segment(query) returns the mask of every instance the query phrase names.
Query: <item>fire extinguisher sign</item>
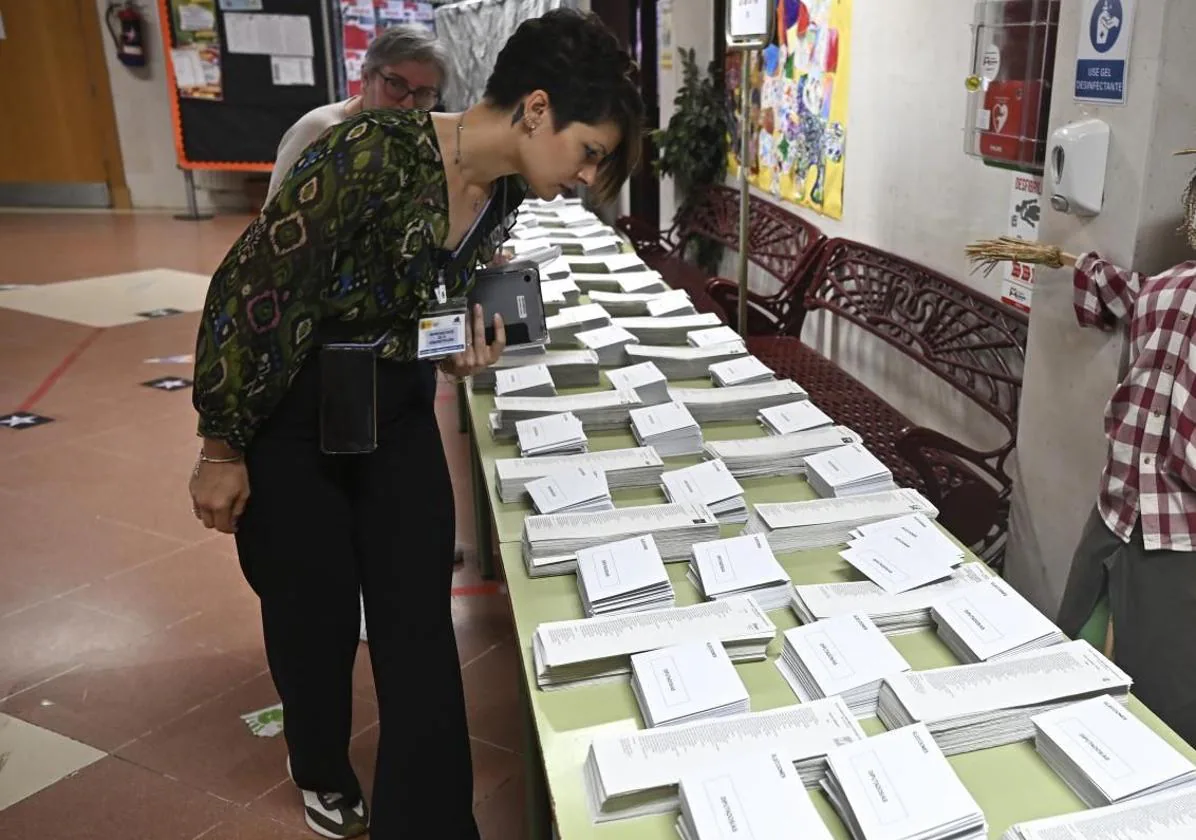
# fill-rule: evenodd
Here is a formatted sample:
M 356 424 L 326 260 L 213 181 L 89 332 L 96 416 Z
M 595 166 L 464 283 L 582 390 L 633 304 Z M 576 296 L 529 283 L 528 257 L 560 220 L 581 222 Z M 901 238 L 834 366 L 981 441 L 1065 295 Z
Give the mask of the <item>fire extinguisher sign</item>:
M 1075 100 L 1105 104 L 1124 104 L 1126 100 L 1127 69 L 1132 38 L 1132 22 L 1136 0 L 1083 0 L 1075 79 Z

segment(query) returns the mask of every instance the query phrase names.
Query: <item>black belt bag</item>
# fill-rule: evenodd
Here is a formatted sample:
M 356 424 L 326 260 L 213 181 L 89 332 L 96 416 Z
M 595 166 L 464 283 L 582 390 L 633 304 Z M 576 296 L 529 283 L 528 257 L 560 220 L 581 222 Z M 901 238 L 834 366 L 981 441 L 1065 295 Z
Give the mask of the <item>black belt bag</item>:
M 376 344 L 332 343 L 320 347 L 320 447 L 325 454 L 369 454 L 377 449 L 377 365 Z

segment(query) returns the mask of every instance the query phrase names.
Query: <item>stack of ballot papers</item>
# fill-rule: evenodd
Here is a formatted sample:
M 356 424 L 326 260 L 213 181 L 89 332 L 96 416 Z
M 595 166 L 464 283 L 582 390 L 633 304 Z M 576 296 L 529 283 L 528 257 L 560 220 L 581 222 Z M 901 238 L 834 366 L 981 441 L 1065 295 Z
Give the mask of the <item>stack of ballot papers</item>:
M 858 434 L 845 426 L 831 426 L 791 434 L 706 442 L 704 449 L 705 457 L 722 459 L 734 475 L 741 478 L 763 476 L 804 475 L 806 471 L 806 458 L 810 455 L 862 440 Z
M 588 236 L 584 238 L 578 238 L 567 232 L 555 232 L 543 241 L 561 249 L 561 254 L 568 258 L 576 256 L 587 258 L 605 255 L 619 255 L 623 241 L 618 236 L 612 234 Z
M 807 479 L 818 495 L 824 498 L 836 498 L 875 493 L 894 488 L 894 484 L 891 471 L 860 442 L 811 456 L 806 459 Z
M 541 294 L 546 313 L 551 316 L 559 313 L 562 308 L 576 306 L 580 303 L 580 288 L 568 277 L 561 279 L 541 280 Z
M 1089 807 L 1099 807 L 1138 799 L 1178 788 L 1193 789 L 1196 784 L 1196 766 L 1120 703 L 1107 696 L 1100 696 L 1035 716 L 1032 720 L 1036 750 L 1044 760 Z
M 543 238 L 535 238 L 533 239 L 510 239 L 503 244 L 503 250 L 511 257 L 513 261 L 530 262 L 540 265 L 551 263 L 562 256 L 561 249 L 550 244 Z
M 621 539 L 650 534 L 654 536 L 661 557 L 667 561 L 687 560 L 692 543 L 718 536 L 718 522 L 712 513 L 703 506 L 692 504 L 662 504 L 621 508 L 606 512 L 528 516 L 524 521 L 522 536 L 523 556 L 530 576 L 542 576 L 550 574 L 566 574 L 576 569 L 575 554 L 581 549 Z
M 712 600 L 748 595 L 765 611 L 782 608 L 789 604 L 793 588 L 789 576 L 776 559 L 766 541 L 759 535 L 749 535 L 698 543 L 693 546 L 687 577 L 705 599 Z
M 643 536 L 606 543 L 578 550 L 576 554 L 577 569 L 576 578 L 584 612 L 588 617 L 629 613 L 671 607 L 675 605 L 675 593 L 652 535 Z
M 834 421 L 811 401 L 807 399 L 762 409 L 757 416 L 758 421 L 770 435 L 789 435 L 833 425 Z
M 566 455 L 584 453 L 588 450 L 588 442 L 581 420 L 572 411 L 532 418 L 516 422 L 515 427 L 521 457 L 530 457 L 550 455 Z
M 699 314 L 664 317 L 626 317 L 613 319 L 613 323 L 626 329 L 636 335 L 642 343 L 654 345 L 686 345 L 686 333 L 697 328 L 713 325 L 720 323 L 718 316 L 712 313 L 699 313 Z
M 600 328 L 578 332 L 575 337 L 576 341 L 585 348 L 597 354 L 600 366 L 607 367 L 624 365 L 626 362 L 625 345 L 638 342 L 636 336 L 621 327 L 614 325 L 609 325 Z
M 748 352 L 742 343 L 730 343 L 704 348 L 645 345 L 629 345 L 625 348 L 628 361 L 632 363 L 650 361 L 654 363 L 669 380 L 705 378 L 711 365 L 723 361 L 743 356 Z
M 695 329 L 687 334 L 686 341 L 691 347 L 709 347 L 729 343 L 743 343 L 743 337 L 732 328 L 725 325 L 719 325 L 711 327 Z
M 876 494 L 840 499 L 822 499 L 803 502 L 763 503 L 754 505 L 744 533 L 764 533 L 775 552 L 784 553 L 832 546 L 846 543 L 852 531 L 860 526 L 913 513 L 922 513 L 931 518 L 937 518 L 938 510 L 915 489 L 901 488 Z
M 893 538 L 903 538 L 905 546 L 915 542 L 925 550 L 953 558 L 953 565 L 966 560 L 966 552 L 948 537 L 933 520 L 920 513 L 914 513 L 859 526 L 850 533 L 848 543 L 849 547 L 867 547 L 875 545 L 883 546 Z
M 781 657 L 776 662 L 776 667 L 802 702 L 839 695 L 856 717 L 871 717 L 876 715 L 878 695 L 883 678 L 910 670 L 910 666 L 874 622 L 865 614 L 854 613 L 842 615 L 784 631 Z
M 931 616 L 937 627 L 938 635 L 957 658 L 966 663 L 996 660 L 1067 642 L 1068 638 L 1060 629 L 1004 580 L 995 576 L 990 580 L 945 596 L 931 607 Z
M 598 237 L 609 237 L 615 235 L 613 229 L 601 221 L 595 215 L 571 225 L 557 224 L 555 219 L 544 217 L 539 226 L 539 235 L 548 237 L 554 244 L 558 244 L 555 240 L 568 240 Z
M 550 397 L 556 395 L 556 387 L 547 365 L 541 363 L 498 369 L 495 374 L 495 396 L 533 396 Z
M 643 719 L 648 727 L 667 726 L 751 711 L 748 691 L 721 643 L 710 640 L 696 640 L 633 655 L 630 660 L 632 670 L 631 685 Z
M 832 840 L 832 836 L 816 809 L 793 766 L 776 752 L 755 753 L 684 771 L 677 786 L 681 807 L 675 829 L 682 840 L 725 840 L 732 837 L 777 840 Z
M 878 717 L 891 730 L 917 722 L 925 723 L 947 755 L 990 748 L 1033 738 L 1032 716 L 1097 695 L 1108 694 L 1123 703 L 1127 702 L 1132 679 L 1081 639 L 1008 659 L 901 674 L 886 678 L 879 694 Z
M 539 226 L 546 228 L 569 228 L 584 227 L 594 224 L 598 217 L 590 211 L 579 205 L 569 205 L 547 211 L 538 211 L 533 218 L 537 219 Z
M 871 581 L 795 585 L 790 607 L 803 624 L 857 612 L 869 616 L 880 629 L 888 635 L 894 635 L 917 631 L 932 627 L 931 606 L 955 592 L 986 581 L 993 576 L 981 562 L 963 564 L 946 580 L 896 595 L 887 593 Z
M 647 303 L 647 315 L 655 318 L 693 316 L 698 314 L 687 294 L 680 290 L 674 290 L 673 292 L 663 294 Z
M 702 433 L 698 424 L 684 404 L 676 402 L 666 402 L 648 407 L 632 409 L 629 413 L 632 433 L 639 445 L 652 447 L 663 457 L 699 454 L 702 450 Z
M 546 325 L 549 331 L 551 344 L 565 346 L 574 345 L 576 333 L 611 324 L 611 317 L 599 304 L 585 304 L 578 306 L 561 308 L 557 314 L 546 318 Z
M 599 374 L 598 355 L 588 350 L 565 350 L 548 352 L 542 348 L 537 348 L 543 352 L 524 353 L 507 350 L 493 365 L 473 375 L 472 382 L 474 391 L 490 391 L 496 388 L 497 371 L 532 365 L 543 365 L 548 368 L 553 382 L 560 388 L 595 386 L 599 384 Z
M 532 647 L 538 687 L 546 690 L 573 684 L 596 683 L 620 679 L 630 674 L 630 655 L 690 641 L 716 640 L 722 643 L 732 661 L 760 661 L 766 657 L 766 647 L 776 635 L 776 627 L 750 598 L 741 598 L 625 614 L 541 623 L 533 634 Z
M 948 578 L 964 558 L 960 548 L 944 536 L 930 520 L 920 516 L 921 525 L 906 527 L 889 527 L 878 530 L 870 530 L 861 535 L 859 528 L 849 542 L 849 547 L 839 553 L 842 558 L 889 594 L 897 594 Z
M 742 421 L 751 419 L 764 407 L 789 402 L 805 393 L 798 384 L 788 379 L 719 388 L 669 388 L 672 400 L 684 403 L 699 422 Z
M 572 412 L 581 420 L 586 429 L 597 430 L 622 428 L 627 424 L 630 410 L 643 405 L 634 391 L 611 390 L 550 397 L 496 397 L 494 402 L 495 410 L 491 423 L 491 428 L 496 438 L 508 438 L 515 434 L 515 424 L 521 420 L 553 414 Z
M 706 505 L 723 525 L 747 522 L 747 508 L 744 498 L 744 489 L 730 472 L 724 463 L 718 460 L 709 460 L 695 465 L 663 473 L 661 479 L 664 490 L 669 500 L 676 503 L 691 502 Z
M 686 774 L 725 766 L 729 761 L 766 752 L 775 753 L 786 765 L 786 770 L 794 768 L 804 787 L 816 786 L 825 774 L 827 752 L 867 738 L 858 723 L 838 697 L 814 702 L 661 728 L 600 736 L 592 742 L 584 767 L 585 786 L 592 818 L 598 823 L 673 811 L 678 807 L 677 786 Z M 761 840 L 774 840 L 785 835 L 754 835 Z
M 538 264 L 542 287 L 546 281 L 564 281 L 570 279 L 571 269 L 567 261 L 561 256 Z M 572 294 L 568 287 L 560 287 L 568 299 Z M 575 305 L 577 300 L 573 299 L 569 305 Z
M 877 735 L 833 750 L 828 755 L 828 772 L 821 786 L 855 840 L 987 840 L 988 828 L 985 816 L 925 727 L 916 725 Z
M 641 273 L 650 271 L 637 254 L 631 253 L 578 256 L 574 255 L 566 255 L 574 275 L 596 274 Z
M 633 390 L 645 406 L 657 405 L 669 401 L 667 378 L 653 362 L 643 362 L 637 364 L 606 371 L 606 376 L 613 388 L 620 390 Z
M 613 281 L 613 285 L 604 286 L 605 290 L 627 294 L 660 293 L 673 291 L 663 280 L 662 276 L 656 271 L 644 270 L 646 271 L 624 272 L 609 277 Z M 593 278 L 603 275 L 588 275 Z
M 683 314 L 693 313 L 693 306 L 687 292 L 682 289 L 651 293 L 629 293 L 606 291 L 594 289 L 589 292 L 590 302 L 599 304 L 613 316 L 620 317 L 649 315 L 653 316 Z
M 1187 840 L 1196 836 L 1196 792 L 1185 788 L 1105 807 L 1015 824 L 1002 835 L 1001 840 Z
M 585 467 L 603 470 L 611 490 L 635 487 L 655 487 L 659 485 L 659 478 L 664 469 L 663 461 L 655 450 L 649 447 L 639 447 L 591 452 L 584 455 L 496 459 L 495 478 L 500 500 L 505 503 L 515 503 L 522 497 L 529 482 L 565 469 Z
M 709 371 L 712 383 L 717 387 L 721 387 L 751 384 L 775 379 L 775 373 L 756 357 L 749 355 L 710 365 Z
M 537 514 L 567 513 L 605 511 L 614 509 L 605 473 L 600 469 L 584 466 L 578 466 L 557 471 L 528 483 L 527 491 L 533 502 Z

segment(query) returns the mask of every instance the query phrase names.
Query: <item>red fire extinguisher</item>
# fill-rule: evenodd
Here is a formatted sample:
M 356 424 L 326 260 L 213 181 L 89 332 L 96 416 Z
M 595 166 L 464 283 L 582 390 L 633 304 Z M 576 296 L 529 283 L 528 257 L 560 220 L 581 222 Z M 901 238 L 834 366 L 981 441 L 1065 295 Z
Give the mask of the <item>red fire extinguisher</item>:
M 146 62 L 145 44 L 143 33 L 143 19 L 133 0 L 109 0 L 105 15 L 106 24 L 114 41 L 117 58 L 127 66 L 136 67 L 145 66 Z

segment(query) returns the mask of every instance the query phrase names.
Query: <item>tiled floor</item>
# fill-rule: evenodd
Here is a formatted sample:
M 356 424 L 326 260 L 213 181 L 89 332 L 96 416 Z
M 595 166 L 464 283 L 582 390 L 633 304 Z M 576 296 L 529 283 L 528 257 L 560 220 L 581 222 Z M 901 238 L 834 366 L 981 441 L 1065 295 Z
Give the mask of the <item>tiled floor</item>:
M 283 740 L 252 736 L 239 715 L 277 703 L 264 660 L 256 602 L 240 575 L 231 539 L 202 529 L 191 513 L 185 487 L 196 445 L 189 389 L 159 390 L 141 384 L 165 376 L 190 377 L 190 365 L 146 360 L 192 353 L 196 323 L 195 275 L 209 275 L 248 220 L 228 217 L 194 224 L 154 215 L 0 214 L 0 416 L 21 412 L 54 418 L 42 426 L 0 429 L 0 834 L 6 840 L 120 837 L 126 840 L 299 840 L 306 837 L 296 793 L 285 777 Z M 472 551 L 456 576 L 453 609 L 473 736 L 477 814 L 485 840 L 513 840 L 524 836 L 516 651 L 505 596 L 480 584 Z M 456 430 L 455 392 L 443 385 L 436 405 L 456 485 L 460 541 L 472 544 L 467 442 Z M 366 645 L 362 645 L 357 672 L 353 759 L 368 790 L 378 729 Z M 2 290 L 7 284 L 40 286 L 95 277 L 108 279 L 47 290 Z M 182 313 L 146 319 L 135 312 L 166 306 Z

